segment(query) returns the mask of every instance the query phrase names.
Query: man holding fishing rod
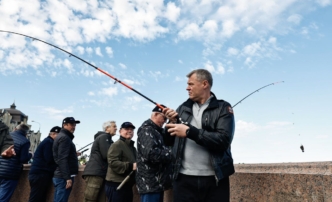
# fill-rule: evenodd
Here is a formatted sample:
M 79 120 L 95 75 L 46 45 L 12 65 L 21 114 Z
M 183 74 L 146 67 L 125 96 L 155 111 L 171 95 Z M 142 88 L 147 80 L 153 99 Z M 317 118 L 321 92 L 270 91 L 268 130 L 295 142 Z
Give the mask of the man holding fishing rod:
M 174 202 L 211 202 L 220 201 L 224 202 L 230 200 L 230 195 L 229 176 L 235 172 L 231 152 L 231 144 L 233 139 L 235 124 L 233 110 L 230 104 L 223 100 L 217 100 L 216 96 L 211 92 L 213 81 L 211 73 L 204 69 L 197 69 L 188 74 L 187 90 L 189 94 L 189 99 L 179 106 L 176 111 L 168 108 L 164 108 L 163 112 L 170 121 L 166 126 L 166 133 L 164 137 L 166 145 L 174 146 L 172 151 L 174 168 L 173 179 L 174 177 L 173 190 Z

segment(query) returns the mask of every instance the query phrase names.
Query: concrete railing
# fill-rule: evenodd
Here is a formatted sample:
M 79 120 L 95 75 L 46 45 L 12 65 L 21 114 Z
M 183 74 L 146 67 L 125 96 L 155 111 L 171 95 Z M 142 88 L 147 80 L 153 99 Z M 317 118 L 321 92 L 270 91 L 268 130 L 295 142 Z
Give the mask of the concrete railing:
M 332 201 L 332 162 L 314 162 L 312 163 L 291 163 L 269 164 L 241 164 L 235 165 L 236 173 L 230 177 L 231 195 L 231 202 L 276 202 L 301 201 L 315 202 Z M 29 197 L 30 189 L 28 179 L 29 165 L 25 165 L 17 187 L 10 202 L 27 202 Z M 85 187 L 85 183 L 81 176 L 84 167 L 80 167 L 78 176 L 76 176 L 73 188 L 69 200 L 71 202 L 78 202 L 83 201 L 83 195 Z M 165 193 L 164 201 L 168 202 L 172 202 L 172 191 L 170 190 Z M 53 201 L 53 185 L 48 194 L 48 201 Z M 139 202 L 139 196 L 135 188 L 134 191 L 134 201 Z

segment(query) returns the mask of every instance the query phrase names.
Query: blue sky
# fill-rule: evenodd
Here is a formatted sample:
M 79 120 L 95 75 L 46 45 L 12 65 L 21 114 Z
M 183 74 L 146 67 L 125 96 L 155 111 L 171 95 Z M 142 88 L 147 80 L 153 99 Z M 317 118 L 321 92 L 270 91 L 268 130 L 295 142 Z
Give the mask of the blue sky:
M 260 87 L 274 82 L 286 81 L 276 85 L 270 86 L 251 96 L 234 108 L 236 123 L 236 129 L 232 147 L 233 156 L 235 163 L 258 163 L 330 161 L 332 137 L 331 91 L 332 61 L 332 17 L 331 0 L 285 0 L 281 2 L 272 0 L 237 1 L 203 0 L 162 1 L 158 0 L 69 1 L 51 0 L 42 1 L 0 0 L 0 29 L 17 32 L 41 39 L 67 50 L 106 71 L 153 100 L 175 109 L 188 98 L 186 91 L 186 74 L 195 68 L 206 68 L 213 74 L 214 82 L 212 90 L 219 99 L 224 99 L 233 105 L 247 95 Z M 123 121 L 130 121 L 138 128 L 150 115 L 153 104 L 80 61 L 58 50 L 39 42 L 20 36 L 10 34 L 0 33 L 0 86 L 2 94 L 0 101 L 0 108 L 7 108 L 15 101 L 17 108 L 27 114 L 33 130 L 38 130 L 39 125 L 31 120 L 39 122 L 43 140 L 52 127 L 61 124 L 63 117 L 72 116 L 82 122 L 76 128 L 74 141 L 79 149 L 93 140 L 93 135 L 100 130 L 102 123 L 108 120 L 115 120 L 119 127 Z M 303 154 L 299 148 L 302 143 L 306 149 Z

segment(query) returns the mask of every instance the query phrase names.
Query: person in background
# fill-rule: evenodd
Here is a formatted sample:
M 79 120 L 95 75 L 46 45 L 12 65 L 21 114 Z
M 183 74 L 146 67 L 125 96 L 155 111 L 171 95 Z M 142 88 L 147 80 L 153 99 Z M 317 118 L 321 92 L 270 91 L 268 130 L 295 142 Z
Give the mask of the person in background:
M 7 125 L 5 124 L 0 120 L 0 152 L 2 157 L 5 158 L 9 158 L 15 155 L 16 155 L 14 148 L 14 142 L 12 138 L 9 133 L 9 129 Z
M 56 164 L 53 157 L 53 151 L 52 151 L 54 140 L 57 136 L 61 129 L 62 128 L 58 126 L 54 126 L 50 131 L 49 136 L 44 139 L 38 146 L 35 153 L 28 177 L 30 186 L 30 193 L 29 202 L 42 202 L 46 201 L 47 193 L 52 182 L 53 175 L 57 165 Z
M 91 151 L 89 159 L 85 168 L 82 176 L 86 183 L 84 194 L 84 201 L 87 202 L 106 202 L 105 186 L 104 188 L 106 174 L 108 165 L 107 160 L 107 153 L 109 148 L 113 142 L 112 137 L 116 134 L 117 128 L 115 121 L 108 121 L 102 124 L 103 131 L 99 131 L 94 137 L 95 139 L 93 144 L 91 148 Z
M 29 153 L 30 141 L 26 137 L 30 129 L 28 125 L 24 124 L 21 124 L 17 126 L 15 131 L 10 134 L 14 142 L 14 147 L 16 155 L 11 158 L 6 159 L 0 155 L 0 202 L 8 202 L 16 188 L 20 175 L 23 169 L 23 163 L 27 163 L 32 157 L 32 153 Z
M 136 183 L 137 187 L 140 197 L 141 202 L 162 202 L 163 200 L 164 192 L 170 185 L 166 183 L 170 181 L 170 177 L 171 151 L 169 148 L 164 145 L 163 136 L 163 126 L 167 119 L 160 108 L 157 105 L 152 111 L 150 119 L 146 120 L 141 126 L 138 130 L 137 147 L 137 164 Z M 165 107 L 164 104 L 160 106 Z
M 107 197 L 109 202 L 133 202 L 133 193 L 132 189 L 135 182 L 135 176 L 134 172 L 137 166 L 136 163 L 136 149 L 134 146 L 134 141 L 131 140 L 134 134 L 135 126 L 130 122 L 125 122 L 121 125 L 120 132 L 120 139 L 113 143 L 110 147 L 107 154 L 108 164 L 105 187 Z M 130 176 L 129 180 L 124 184 L 121 189 L 117 190 L 117 189 L 120 184 L 129 174 Z
M 74 134 L 73 134 L 76 128 L 76 124 L 80 124 L 80 121 L 76 120 L 72 117 L 66 117 L 62 123 L 62 128 L 57 136 L 54 141 L 53 146 L 53 154 L 54 160 L 57 165 L 57 167 L 54 173 L 53 182 L 55 188 L 54 193 L 54 202 L 64 202 L 68 201 L 69 196 L 71 192 L 74 182 L 74 178 L 78 173 L 78 161 L 76 149 L 75 145 L 73 142 Z

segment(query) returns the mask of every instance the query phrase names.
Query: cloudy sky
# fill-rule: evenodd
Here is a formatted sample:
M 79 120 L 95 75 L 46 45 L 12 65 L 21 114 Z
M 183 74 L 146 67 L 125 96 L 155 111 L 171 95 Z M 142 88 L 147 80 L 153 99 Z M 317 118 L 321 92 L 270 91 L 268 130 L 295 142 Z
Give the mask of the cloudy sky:
M 330 89 L 332 85 L 332 35 L 332 0 L 237 0 L 185 0 L 173 1 L 151 0 L 109 0 L 105 1 L 89 0 L 43 0 L 0 0 L 0 30 L 12 31 L 38 38 L 62 48 L 101 68 L 151 99 L 174 109 L 187 99 L 186 84 L 186 74 L 196 68 L 206 68 L 213 74 L 214 84 L 212 91 L 216 94 L 218 99 L 223 99 L 234 105 L 248 94 L 265 85 L 281 81 L 285 82 L 269 86 L 254 94 L 235 107 L 236 130 L 232 148 L 235 163 L 256 163 L 330 161 L 332 137 L 332 97 Z M 7 108 L 15 101 L 17 108 L 29 116 L 29 122 L 34 130 L 41 128 L 43 140 L 52 126 L 59 125 L 64 117 L 72 116 L 81 121 L 76 130 L 74 140 L 78 149 L 93 141 L 93 135 L 100 130 L 102 123 L 108 120 L 115 120 L 119 127 L 123 121 L 132 121 L 137 128 L 148 118 L 154 105 L 137 94 L 73 57 L 41 42 L 17 35 L 0 32 L 0 86 L 2 94 L 0 101 L 0 108 Z M 301 143 L 306 148 L 303 154 L 300 149 Z

